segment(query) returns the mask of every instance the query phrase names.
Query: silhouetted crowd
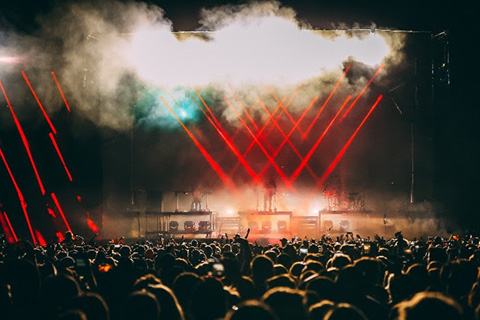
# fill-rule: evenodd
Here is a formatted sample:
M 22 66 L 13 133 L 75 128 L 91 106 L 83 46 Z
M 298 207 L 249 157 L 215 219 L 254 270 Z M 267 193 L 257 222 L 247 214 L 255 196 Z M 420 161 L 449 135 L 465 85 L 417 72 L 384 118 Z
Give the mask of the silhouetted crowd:
M 99 320 L 288 320 L 346 319 L 350 320 L 411 319 L 480 319 L 480 239 L 471 235 L 452 235 L 448 238 L 435 237 L 412 239 L 405 239 L 400 231 L 388 239 L 377 236 L 372 239 L 349 233 L 336 237 L 325 235 L 320 239 L 282 238 L 279 244 L 260 245 L 237 234 L 230 239 L 227 234 L 218 239 L 159 239 L 155 241 L 143 240 L 127 244 L 123 239 L 107 242 L 103 245 L 66 232 L 64 241 L 55 241 L 45 246 L 33 246 L 28 242 L 8 243 L 2 240 L 0 256 L 0 319 Z

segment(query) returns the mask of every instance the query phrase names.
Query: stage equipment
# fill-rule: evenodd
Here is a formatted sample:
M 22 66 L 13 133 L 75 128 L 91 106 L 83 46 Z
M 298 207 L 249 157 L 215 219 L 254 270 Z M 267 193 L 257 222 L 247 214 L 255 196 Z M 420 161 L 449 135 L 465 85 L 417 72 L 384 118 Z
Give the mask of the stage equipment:
M 195 230 L 195 222 L 190 220 L 188 220 L 184 222 L 184 230 L 187 232 L 194 232 Z
M 178 231 L 179 224 L 178 221 L 173 220 L 169 222 L 169 230 L 172 231 Z
M 198 231 L 200 232 L 204 232 L 211 231 L 211 225 L 210 221 L 207 221 L 203 220 L 199 222 L 198 227 Z
M 279 232 L 285 232 L 287 227 L 287 222 L 284 220 L 279 220 L 277 223 L 277 227 Z

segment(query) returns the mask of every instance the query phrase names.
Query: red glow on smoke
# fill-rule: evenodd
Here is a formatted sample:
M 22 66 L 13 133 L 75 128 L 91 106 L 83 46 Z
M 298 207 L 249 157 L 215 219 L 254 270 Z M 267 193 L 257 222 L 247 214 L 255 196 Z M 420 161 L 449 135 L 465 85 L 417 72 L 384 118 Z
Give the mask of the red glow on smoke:
M 43 236 L 39 230 L 35 230 L 35 233 L 38 240 L 38 243 L 39 245 L 44 247 L 47 246 L 47 242 L 45 240 Z
M 56 218 L 56 214 L 55 214 L 54 210 L 49 207 L 47 207 L 47 211 L 49 215 L 50 215 L 54 218 Z
M 45 190 L 34 161 L 30 150 L 30 147 L 23 130 L 13 109 L 7 95 L 5 90 L 1 81 L 0 82 L 0 87 L 3 93 L 10 111 L 14 120 L 15 124 L 20 135 L 23 143 L 28 155 L 30 161 L 38 182 L 42 195 L 46 194 L 45 193 Z
M 62 232 L 56 232 L 56 236 L 58 240 L 59 243 L 63 241 L 65 238 Z
M 24 71 L 21 72 L 24 79 L 31 91 L 37 103 L 43 114 L 53 133 L 56 134 L 57 132 L 50 119 L 44 108 L 39 99 L 31 84 Z
M 52 71 L 51 73 L 54 80 L 61 95 L 66 107 L 68 111 L 69 112 L 70 112 L 70 108 L 68 103 L 61 88 L 58 80 L 56 76 L 55 72 Z
M 89 227 L 92 232 L 97 233 L 99 230 L 98 226 L 94 223 L 92 219 L 88 218 L 87 219 L 87 223 Z

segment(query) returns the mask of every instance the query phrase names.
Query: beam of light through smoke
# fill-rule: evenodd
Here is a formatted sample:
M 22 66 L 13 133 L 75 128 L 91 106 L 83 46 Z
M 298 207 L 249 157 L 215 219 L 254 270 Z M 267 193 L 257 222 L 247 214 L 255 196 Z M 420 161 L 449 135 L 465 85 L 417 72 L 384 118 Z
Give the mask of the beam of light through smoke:
M 384 64 L 380 65 L 380 66 L 372 77 L 359 94 L 342 116 L 341 118 L 342 120 L 346 118 L 346 117 L 357 102 L 368 88 L 376 77 L 384 67 Z
M 179 117 L 171 107 L 165 100 L 162 96 L 161 99 L 163 102 L 174 116 L 181 125 L 191 139 L 214 170 L 225 184 L 233 191 L 237 190 L 236 189 L 230 178 L 228 176 L 209 154 L 208 152 L 200 143 L 191 132 L 185 125 Z
M 21 73 L 25 81 L 34 97 L 41 111 L 45 118 L 53 133 L 54 134 L 58 133 L 57 132 L 54 126 L 44 108 L 37 95 L 24 71 L 21 72 Z
M 0 156 L 2 159 L 11 179 L 17 194 L 24 216 L 32 238 L 33 244 L 36 245 L 36 240 L 30 220 L 27 210 L 27 204 L 23 195 L 14 177 L 9 165 L 3 152 L 1 148 L 0 149 Z
M 72 232 L 72 230 L 68 222 L 61 206 L 56 195 L 52 191 L 51 196 L 62 218 L 68 230 L 68 231 Z
M 310 150 L 301 163 L 294 172 L 289 180 L 294 181 L 298 177 L 300 173 L 308 162 L 318 147 L 318 146 L 325 136 L 345 106 L 351 98 L 351 96 L 348 96 L 340 108 L 330 122 L 323 132 L 322 134 L 317 140 Z
M 52 71 L 51 74 L 57 87 L 62 98 L 64 102 L 66 108 L 69 113 L 70 111 L 70 107 L 68 103 L 61 87 L 57 77 L 54 71 Z
M 61 153 L 57 143 L 53 134 L 49 132 L 49 136 L 56 151 L 63 166 L 68 177 L 69 181 L 73 181 L 72 177 L 63 157 L 62 153 Z
M 334 88 L 329 95 L 322 106 L 313 120 L 303 135 L 303 139 L 306 139 L 309 133 L 320 116 L 322 112 L 330 100 L 333 95 L 340 85 L 342 81 L 347 74 L 351 67 L 349 64 L 343 73 L 342 76 L 338 81 Z
M 266 107 L 260 99 L 260 104 L 269 118 L 272 118 L 272 122 L 274 125 L 279 131 L 283 137 L 288 143 L 291 148 L 300 160 L 301 162 L 303 159 L 303 157 L 293 143 L 292 143 L 287 135 L 278 123 L 272 116 Z M 316 175 L 313 171 L 308 164 L 306 166 L 307 170 L 315 180 L 316 181 L 317 180 L 317 176 Z M 280 150 L 277 148 L 278 149 L 274 151 L 272 155 L 272 159 L 276 159 L 275 158 L 278 154 L 277 150 Z M 296 121 L 292 119 L 294 122 L 294 128 L 298 127 L 297 125 L 300 120 Z M 265 170 L 267 169 L 263 169 L 262 172 Z M 278 101 L 280 100 L 275 99 Z M 269 165 L 269 163 L 266 164 Z
M 200 99 L 207 110 L 208 114 L 199 104 L 199 109 L 203 112 L 205 116 L 217 132 L 222 139 L 237 158 L 240 164 L 242 164 L 250 175 L 254 180 L 254 181 L 259 182 L 257 175 L 244 158 L 240 153 L 237 148 L 233 143 L 232 138 L 228 135 L 203 99 L 197 90 L 195 90 Z M 232 178 L 232 175 L 229 176 Z
M 0 213 L 1 223 L 8 241 L 10 243 L 18 242 L 18 238 L 14 230 L 6 211 L 0 211 Z
M 42 194 L 44 196 L 45 192 L 44 186 L 39 174 L 35 163 L 32 156 L 29 144 L 26 137 L 21 125 L 11 105 L 10 100 L 9 100 L 4 87 L 1 81 L 0 82 L 0 87 L 2 91 L 10 111 L 14 120 L 16 126 L 19 133 L 24 146 L 27 153 L 33 169 L 36 176 L 39 187 Z
M 261 150 L 267 158 L 267 159 L 271 164 L 275 170 L 279 175 L 285 183 L 285 185 L 289 188 L 291 188 L 291 185 L 287 178 L 283 172 L 278 166 L 272 158 L 268 152 L 261 143 L 256 136 L 250 129 L 241 116 L 231 104 L 229 104 L 234 112 L 237 116 L 247 131 L 254 140 L 256 144 L 260 147 Z
M 322 176 L 316 187 L 321 186 L 335 168 L 338 163 L 339 162 L 354 139 L 371 114 L 377 106 L 383 97 L 383 95 L 379 95 L 379 96 L 375 102 L 372 106 L 369 111 L 355 131 L 335 158 Z

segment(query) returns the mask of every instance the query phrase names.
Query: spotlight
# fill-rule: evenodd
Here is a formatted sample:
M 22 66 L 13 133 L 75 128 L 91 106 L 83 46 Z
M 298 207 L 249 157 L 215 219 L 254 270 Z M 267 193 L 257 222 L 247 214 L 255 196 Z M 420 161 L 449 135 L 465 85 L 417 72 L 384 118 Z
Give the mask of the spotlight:
M 272 222 L 270 221 L 263 221 L 262 224 L 262 230 L 265 231 L 270 231 L 272 227 Z
M 211 226 L 210 221 L 200 221 L 198 226 L 199 230 L 200 231 L 204 232 L 211 231 Z
M 349 221 L 347 220 L 341 220 L 340 223 L 340 231 L 343 232 L 348 231 L 349 227 Z
M 169 224 L 169 231 L 178 231 L 179 224 L 178 221 L 170 221 Z
M 184 224 L 184 230 L 189 232 L 193 232 L 195 227 L 195 223 L 192 221 L 185 221 Z
M 279 232 L 283 232 L 286 231 L 287 225 L 286 221 L 284 220 L 279 220 L 277 223 L 277 227 Z

